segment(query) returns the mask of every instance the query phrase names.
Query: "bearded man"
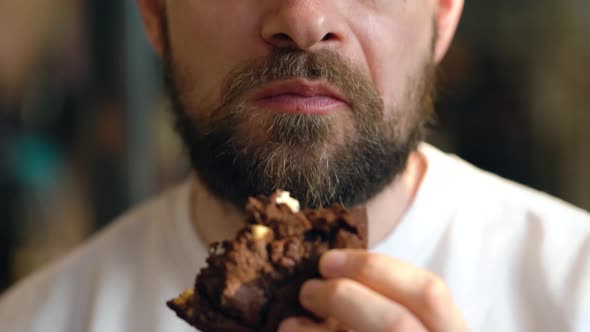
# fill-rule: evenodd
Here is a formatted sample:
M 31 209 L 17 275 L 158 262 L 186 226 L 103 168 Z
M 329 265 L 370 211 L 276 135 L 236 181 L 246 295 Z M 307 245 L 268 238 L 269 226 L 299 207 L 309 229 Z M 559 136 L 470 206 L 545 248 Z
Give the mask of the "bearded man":
M 165 301 L 190 284 L 207 256 L 206 244 L 232 237 L 243 221 L 243 206 L 248 196 L 269 193 L 280 187 L 289 191 L 307 208 L 341 203 L 347 207 L 364 206 L 368 212 L 370 251 L 336 250 L 323 255 L 319 268 L 325 279 L 306 282 L 300 292 L 301 305 L 321 318 L 330 318 L 355 332 L 424 331 L 584 331 L 590 330 L 590 218 L 587 213 L 558 200 L 486 173 L 423 142 L 425 125 L 433 113 L 434 72 L 449 47 L 463 8 L 463 0 L 137 0 L 151 44 L 163 60 L 177 128 L 192 162 L 194 175 L 180 186 L 131 211 L 83 247 L 7 292 L 0 303 L 1 331 L 192 331 L 163 306 Z M 294 318 L 282 322 L 279 332 L 331 331 L 328 327 L 306 319 Z

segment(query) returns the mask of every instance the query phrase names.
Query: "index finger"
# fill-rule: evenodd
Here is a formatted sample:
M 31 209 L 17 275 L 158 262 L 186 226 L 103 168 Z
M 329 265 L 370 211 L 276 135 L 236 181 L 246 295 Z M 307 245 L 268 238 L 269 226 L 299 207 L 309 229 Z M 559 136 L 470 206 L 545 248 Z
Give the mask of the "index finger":
M 406 263 L 378 254 L 370 253 L 364 250 L 334 250 L 327 253 L 321 258 L 319 267 L 322 275 L 327 278 L 348 278 L 354 280 L 402 305 L 412 312 L 430 331 L 461 331 L 466 330 L 465 325 L 451 295 L 450 291 L 440 277 L 430 272 L 418 268 Z

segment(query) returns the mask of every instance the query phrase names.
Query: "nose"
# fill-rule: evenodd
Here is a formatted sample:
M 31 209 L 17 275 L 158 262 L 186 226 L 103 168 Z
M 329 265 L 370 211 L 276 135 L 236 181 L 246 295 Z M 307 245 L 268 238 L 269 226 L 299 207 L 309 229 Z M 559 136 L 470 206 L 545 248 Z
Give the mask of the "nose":
M 261 33 L 264 40 L 269 44 L 278 48 L 290 48 L 308 51 L 336 44 L 342 41 L 343 37 L 343 32 L 334 9 L 325 8 L 327 2 L 320 0 L 283 0 L 275 2 L 276 6 L 272 12 L 268 14 L 264 20 Z

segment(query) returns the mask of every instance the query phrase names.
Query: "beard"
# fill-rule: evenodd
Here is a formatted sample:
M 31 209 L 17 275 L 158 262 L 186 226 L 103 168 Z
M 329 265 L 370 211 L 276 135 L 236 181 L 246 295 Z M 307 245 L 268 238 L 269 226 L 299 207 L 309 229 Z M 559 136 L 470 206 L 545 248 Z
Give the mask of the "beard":
M 193 168 L 210 193 L 242 209 L 249 196 L 268 195 L 279 188 L 289 191 L 304 207 L 315 208 L 339 203 L 348 207 L 362 204 L 380 192 L 404 170 L 409 156 L 423 139 L 425 124 L 432 113 L 434 66 L 431 61 L 426 61 L 416 76 L 407 78 L 403 100 L 397 100 L 394 107 L 386 110 L 379 93 L 366 74 L 333 51 L 325 50 L 311 53 L 298 50 L 272 50 L 267 56 L 240 64 L 224 78 L 220 103 L 214 105 L 201 100 L 192 100 L 191 95 L 197 88 L 196 79 L 175 60 L 171 47 L 167 42 L 164 57 L 166 84 L 172 103 L 176 129 L 183 141 Z M 339 89 L 350 103 L 348 108 L 323 115 L 301 114 L 282 114 L 256 108 L 246 101 L 247 94 L 270 83 L 297 78 L 325 81 Z

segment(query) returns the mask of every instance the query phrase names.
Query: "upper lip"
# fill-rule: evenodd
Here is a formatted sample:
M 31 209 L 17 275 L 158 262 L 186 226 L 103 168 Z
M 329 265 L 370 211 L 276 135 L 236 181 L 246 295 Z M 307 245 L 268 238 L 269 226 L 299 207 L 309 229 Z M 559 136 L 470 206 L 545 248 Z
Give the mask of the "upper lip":
M 321 96 L 336 99 L 348 104 L 349 102 L 344 96 L 341 91 L 325 81 L 313 81 L 305 79 L 293 79 L 290 80 L 275 82 L 258 89 L 252 95 L 251 100 L 259 100 L 267 98 L 270 98 L 282 95 L 297 95 L 305 97 L 312 97 Z

